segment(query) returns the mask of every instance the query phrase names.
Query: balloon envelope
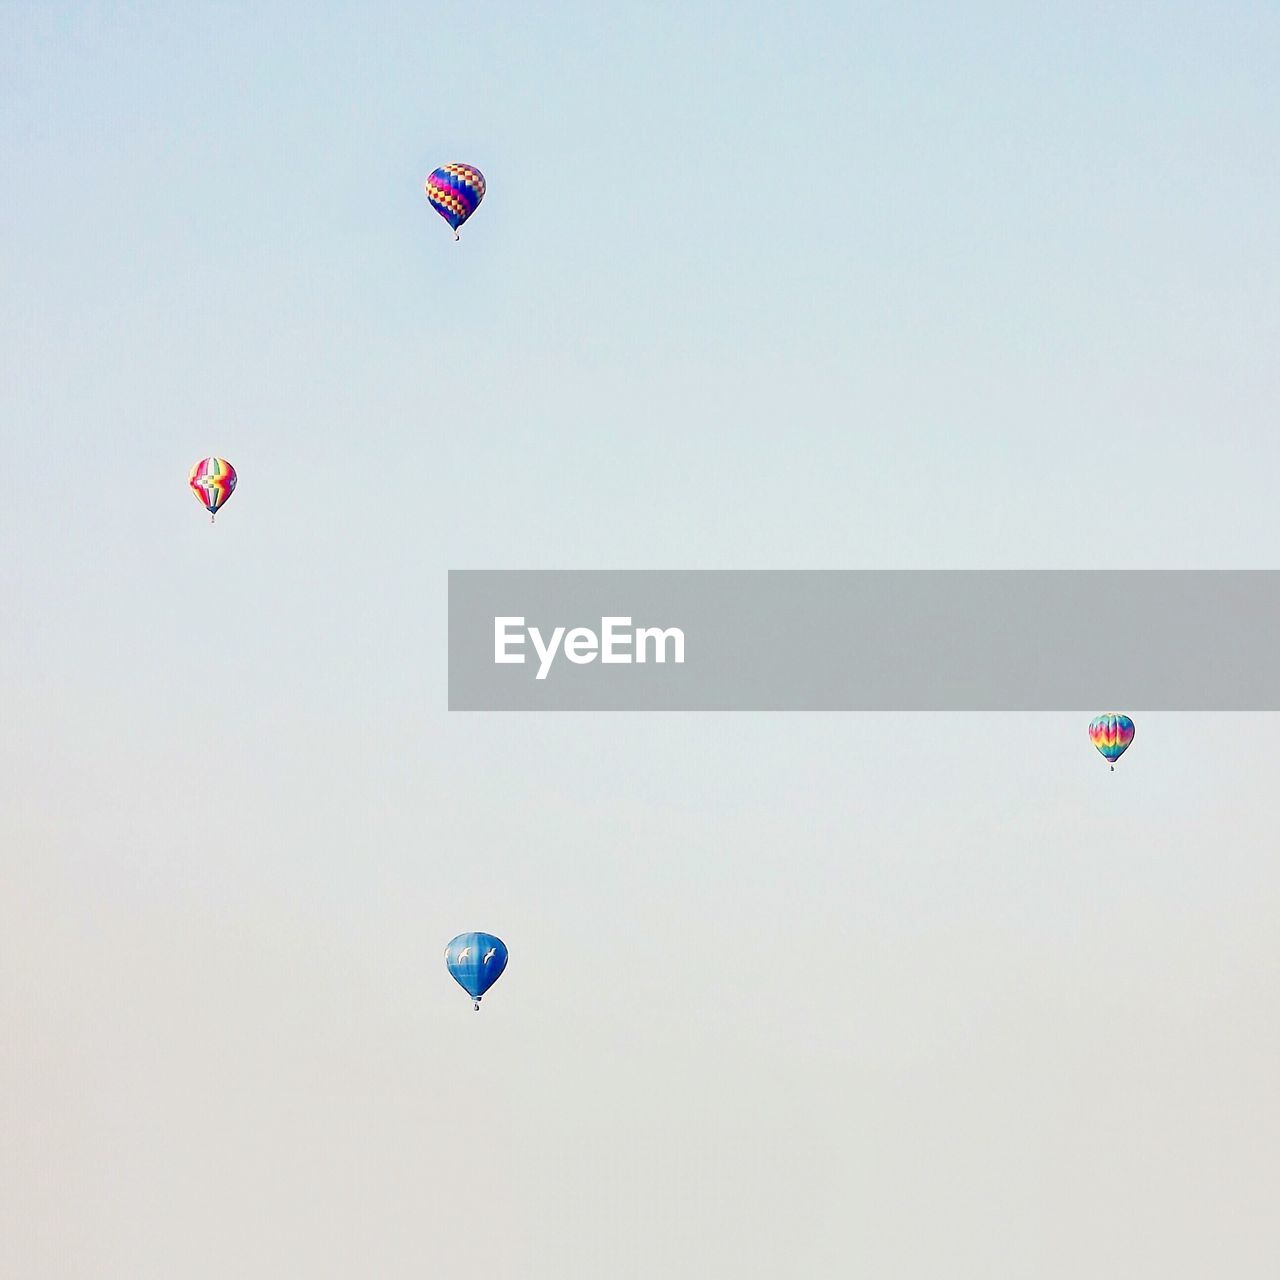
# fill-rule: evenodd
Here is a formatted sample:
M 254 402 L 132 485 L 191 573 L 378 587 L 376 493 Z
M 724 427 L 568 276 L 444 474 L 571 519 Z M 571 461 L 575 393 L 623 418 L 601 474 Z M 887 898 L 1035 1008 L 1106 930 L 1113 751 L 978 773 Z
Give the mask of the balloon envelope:
M 1089 736 L 1095 747 L 1107 760 L 1113 763 L 1122 755 L 1132 742 L 1135 732 L 1134 722 L 1127 716 L 1119 713 L 1107 713 L 1095 717 L 1091 722 L 1089 728 Z
M 478 1001 L 489 989 L 505 969 L 508 959 L 507 947 L 500 939 L 486 933 L 471 932 L 460 934 L 450 941 L 445 953 L 446 964 L 451 975 L 474 1000 Z
M 209 457 L 196 462 L 189 474 L 189 485 L 198 498 L 213 516 L 229 498 L 236 487 L 237 477 L 235 470 L 224 458 Z
M 426 180 L 425 189 L 430 203 L 454 231 L 457 239 L 457 230 L 475 211 L 485 194 L 486 184 L 483 174 L 473 166 L 461 163 L 450 163 L 434 170 Z

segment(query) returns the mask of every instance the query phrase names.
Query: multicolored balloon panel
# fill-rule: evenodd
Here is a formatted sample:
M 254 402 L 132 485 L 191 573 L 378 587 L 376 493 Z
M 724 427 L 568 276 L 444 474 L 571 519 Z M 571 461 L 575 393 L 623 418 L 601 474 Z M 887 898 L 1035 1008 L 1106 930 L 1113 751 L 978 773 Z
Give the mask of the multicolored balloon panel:
M 1120 757 L 1133 741 L 1135 730 L 1134 723 L 1128 716 L 1118 713 L 1107 713 L 1095 717 L 1091 722 L 1089 728 L 1089 736 L 1096 749 L 1114 766 L 1114 762 Z
M 433 171 L 426 180 L 425 189 L 430 203 L 454 231 L 455 239 L 459 238 L 458 229 L 475 211 L 485 194 L 486 184 L 483 174 L 473 166 L 461 163 L 449 163 Z
M 234 492 L 237 481 L 235 469 L 224 458 L 208 457 L 197 462 L 191 469 L 189 476 L 189 486 L 213 517 Z
M 445 952 L 446 965 L 451 975 L 472 998 L 478 1011 L 481 999 L 506 968 L 508 957 L 507 948 L 500 939 L 485 933 L 472 932 L 459 935 L 450 941 Z

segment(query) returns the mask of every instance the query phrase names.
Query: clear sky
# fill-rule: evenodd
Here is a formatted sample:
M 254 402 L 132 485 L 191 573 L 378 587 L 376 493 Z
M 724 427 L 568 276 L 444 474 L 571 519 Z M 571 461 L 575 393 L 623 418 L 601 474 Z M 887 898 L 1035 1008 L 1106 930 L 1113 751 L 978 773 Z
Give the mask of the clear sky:
M 1280 371 L 1280 14 L 1273 4 L 801 5 L 639 4 L 0 6 L 0 434 L 0 1273 L 36 1280 L 486 1275 L 507 1278 L 847 1275 L 1122 1280 L 1274 1276 L 1280 1195 L 1277 717 L 1147 716 L 1114 775 L 1088 745 L 1084 716 L 449 716 L 445 710 L 445 575 L 448 568 L 1275 567 Z M 444 942 L 467 928 L 503 936 L 512 962 L 479 1016 L 443 970 Z M 457 158 L 485 171 L 489 194 L 456 246 L 420 189 L 433 166 Z M 214 529 L 185 486 L 189 465 L 212 452 L 235 463 L 241 484 Z

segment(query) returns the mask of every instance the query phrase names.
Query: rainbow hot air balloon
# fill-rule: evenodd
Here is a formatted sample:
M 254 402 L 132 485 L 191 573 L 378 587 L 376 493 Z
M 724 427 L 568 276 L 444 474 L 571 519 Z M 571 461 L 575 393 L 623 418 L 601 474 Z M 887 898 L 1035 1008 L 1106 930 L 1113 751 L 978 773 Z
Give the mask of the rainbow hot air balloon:
M 235 469 L 224 458 L 208 457 L 197 462 L 191 469 L 189 476 L 189 486 L 211 515 L 211 524 L 220 509 L 235 490 L 237 479 Z
M 460 239 L 458 228 L 473 214 L 483 198 L 486 190 L 486 182 L 482 173 L 475 167 L 464 163 L 449 163 L 433 171 L 426 180 L 425 189 L 430 203 L 454 231 L 455 242 Z
M 445 951 L 446 965 L 451 975 L 473 999 L 475 1010 L 479 1010 L 481 998 L 501 975 L 507 964 L 508 952 L 503 942 L 495 936 L 484 933 L 471 932 L 458 935 L 450 941 Z
M 1133 721 L 1128 716 L 1118 713 L 1107 713 L 1094 717 L 1089 726 L 1089 736 L 1096 749 L 1110 762 L 1113 771 L 1114 764 L 1130 745 L 1134 738 L 1135 728 Z

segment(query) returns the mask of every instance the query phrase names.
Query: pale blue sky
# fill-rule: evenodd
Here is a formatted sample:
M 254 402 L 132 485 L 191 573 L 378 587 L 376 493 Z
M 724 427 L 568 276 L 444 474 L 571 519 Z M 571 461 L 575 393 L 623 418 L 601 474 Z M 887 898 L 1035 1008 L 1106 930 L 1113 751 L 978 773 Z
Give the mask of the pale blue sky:
M 35 6 L 1 7 L 0 418 L 6 477 L 0 540 L 0 1129 L 0 1271 L 31 1277 L 424 1276 L 471 1266 L 496 1277 L 875 1275 L 982 1277 L 1272 1276 L 1279 1192 L 1276 718 L 1141 716 L 1135 746 L 1111 775 L 1072 716 L 447 716 L 444 573 L 462 567 L 1276 567 L 1276 406 L 1280 399 L 1280 15 L 1273 5 L 691 5 Z M 509 943 L 512 964 L 479 1016 L 443 971 L 443 944 L 461 929 L 490 929 Z M 480 166 L 490 191 L 457 245 L 420 190 L 431 167 L 454 158 Z M 241 485 L 214 530 L 185 486 L 190 463 L 211 452 L 233 460 Z

